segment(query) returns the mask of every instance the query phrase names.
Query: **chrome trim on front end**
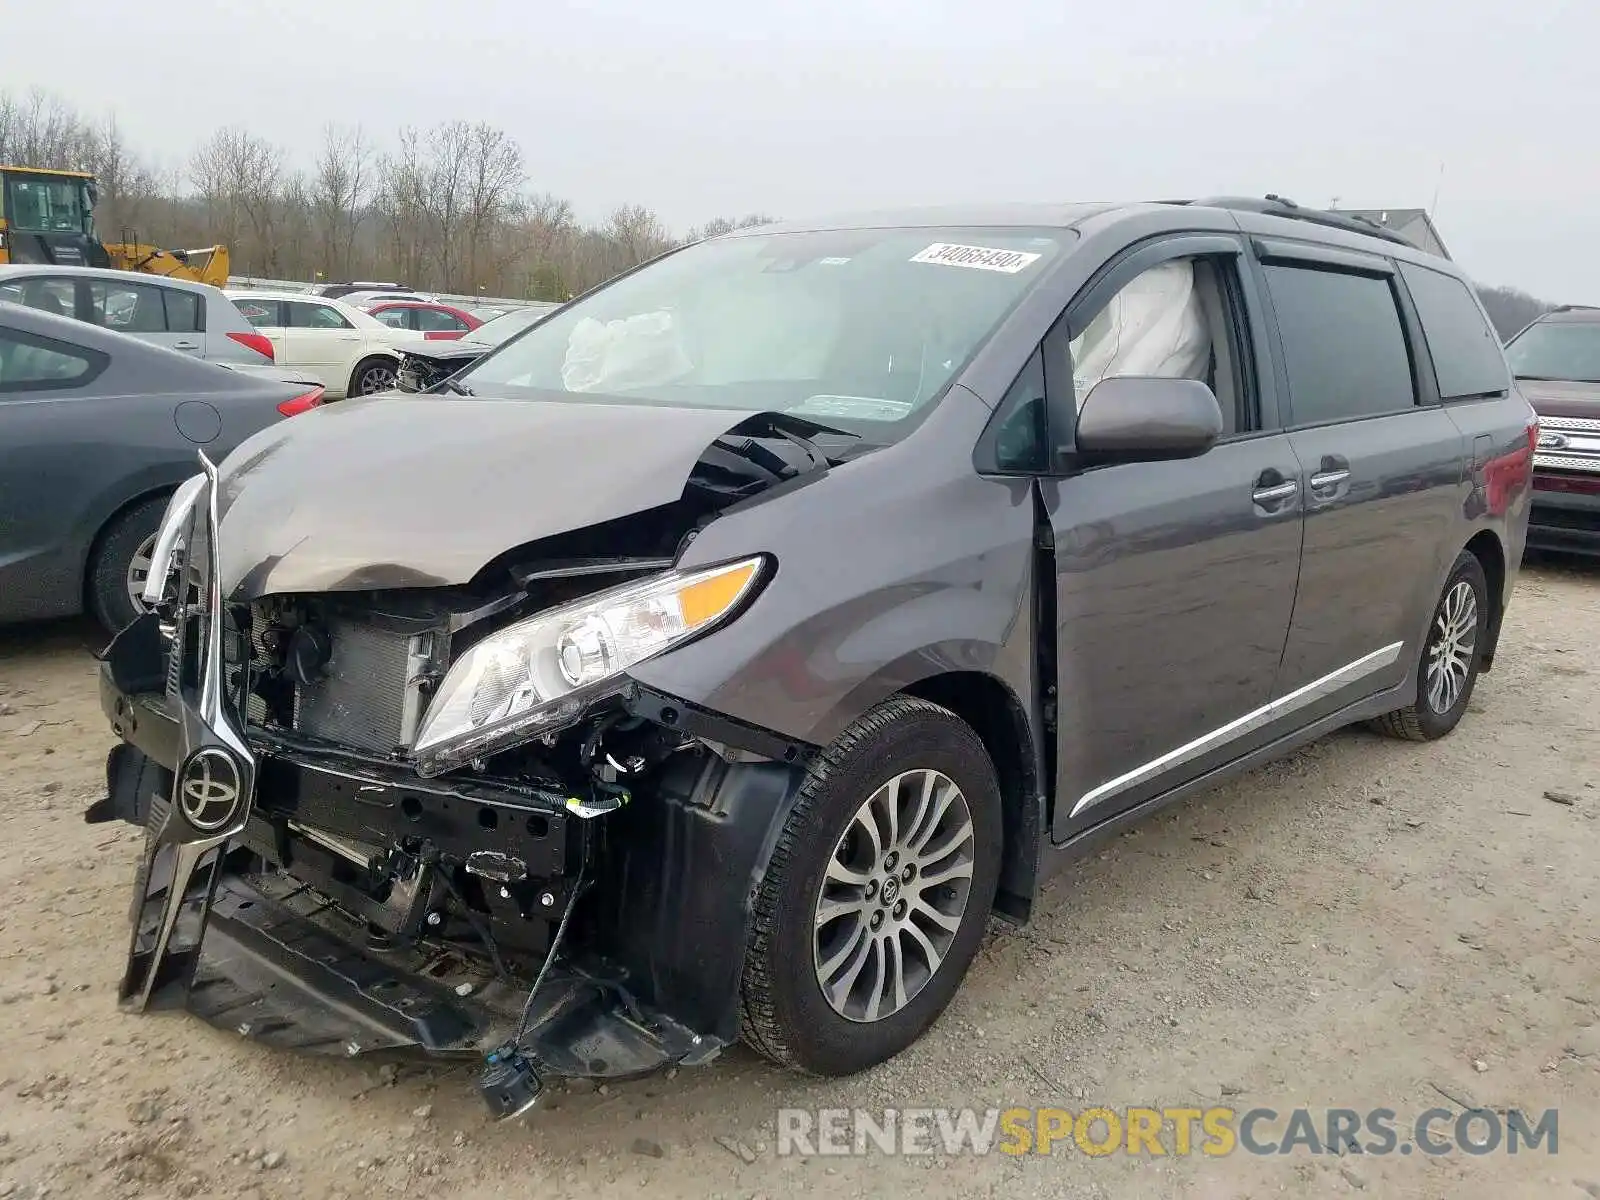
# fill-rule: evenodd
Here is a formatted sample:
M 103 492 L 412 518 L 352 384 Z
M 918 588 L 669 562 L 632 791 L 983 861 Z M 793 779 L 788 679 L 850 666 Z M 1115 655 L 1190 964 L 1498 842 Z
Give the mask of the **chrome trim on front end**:
M 175 985 L 186 991 L 191 983 L 222 854 L 228 841 L 246 828 L 253 800 L 257 761 L 229 713 L 224 685 L 222 592 L 217 564 L 218 474 L 202 450 L 200 485 L 182 489 L 182 502 L 175 496 L 162 531 L 172 547 L 185 527 L 185 574 L 197 576 L 199 602 L 184 587 L 176 599 L 171 690 L 178 717 L 178 757 L 168 804 L 152 807 L 144 857 L 139 874 L 132 937 L 119 997 L 136 1012 L 146 1009 L 157 992 Z M 183 660 L 189 648 L 187 626 L 199 620 L 194 685 L 186 686 Z M 172 944 L 186 911 L 195 918 L 185 928 L 182 947 Z
M 1070 812 L 1073 817 L 1117 794 L 1155 778 L 1172 769 L 1272 723 L 1395 663 L 1399 658 L 1404 642 L 1395 642 L 1341 667 L 1234 720 L 1094 788 L 1079 798 Z
M 1538 421 L 1540 431 L 1573 432 L 1591 432 L 1600 433 L 1600 419 L 1553 416 L 1539 416 Z
M 1583 455 L 1536 453 L 1533 458 L 1533 465 L 1535 469 L 1574 471 L 1592 473 L 1600 472 L 1600 452 L 1589 455 Z
M 203 471 L 183 482 L 170 498 L 153 546 L 149 571 L 143 588 L 142 599 L 146 605 L 155 605 L 164 598 L 165 585 L 171 571 L 173 558 L 179 543 L 179 534 L 185 522 L 191 517 L 199 496 L 210 476 Z

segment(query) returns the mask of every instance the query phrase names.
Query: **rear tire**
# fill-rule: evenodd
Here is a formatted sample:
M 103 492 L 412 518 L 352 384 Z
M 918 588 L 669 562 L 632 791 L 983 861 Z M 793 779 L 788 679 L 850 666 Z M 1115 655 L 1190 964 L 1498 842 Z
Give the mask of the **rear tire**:
M 87 601 L 91 614 L 110 633 L 115 634 L 146 610 L 133 594 L 142 587 L 155 537 L 168 500 L 163 496 L 141 501 L 117 516 L 102 531 L 91 554 L 87 571 Z
M 369 395 L 392 389 L 396 384 L 397 366 L 395 360 L 381 356 L 373 356 L 358 363 L 351 376 L 346 394 L 352 397 Z
M 1371 723 L 1373 728 L 1386 736 L 1415 741 L 1437 740 L 1453 730 L 1467 709 L 1480 668 L 1487 641 L 1489 602 L 1487 579 L 1478 558 L 1465 550 L 1458 557 L 1445 584 L 1430 621 L 1417 672 L 1417 698 L 1412 705 L 1381 716 Z
M 996 891 L 1002 848 L 1001 798 L 995 770 L 977 733 L 947 709 L 903 695 L 887 700 L 854 722 L 812 765 L 757 888 L 741 984 L 741 1034 L 752 1048 L 779 1064 L 825 1076 L 849 1075 L 885 1061 L 913 1044 L 948 1006 L 980 945 Z

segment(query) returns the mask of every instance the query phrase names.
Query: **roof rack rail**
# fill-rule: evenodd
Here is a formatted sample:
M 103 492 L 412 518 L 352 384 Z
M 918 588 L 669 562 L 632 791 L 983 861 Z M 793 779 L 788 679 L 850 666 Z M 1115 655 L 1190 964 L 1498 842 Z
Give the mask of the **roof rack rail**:
M 1329 210 L 1306 208 L 1288 199 L 1272 193 L 1262 198 L 1244 197 L 1213 197 L 1179 202 L 1197 206 L 1212 207 L 1289 218 L 1377 238 L 1415 249 L 1414 244 L 1396 232 L 1365 217 Z

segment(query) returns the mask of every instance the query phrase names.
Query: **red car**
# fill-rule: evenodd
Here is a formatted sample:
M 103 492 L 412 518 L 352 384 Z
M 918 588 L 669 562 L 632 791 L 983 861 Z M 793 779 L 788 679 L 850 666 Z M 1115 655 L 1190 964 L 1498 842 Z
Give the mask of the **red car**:
M 455 340 L 484 323 L 464 310 L 438 302 L 406 301 L 388 301 L 378 300 L 363 306 L 367 312 L 381 321 L 396 328 L 417 331 L 427 340 Z

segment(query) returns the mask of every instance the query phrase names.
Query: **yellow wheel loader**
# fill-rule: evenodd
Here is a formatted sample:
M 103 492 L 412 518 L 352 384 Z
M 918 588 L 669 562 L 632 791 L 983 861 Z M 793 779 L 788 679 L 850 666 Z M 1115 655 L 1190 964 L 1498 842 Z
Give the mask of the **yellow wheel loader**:
M 36 263 L 107 267 L 225 286 L 230 269 L 227 247 L 217 246 L 196 250 L 172 251 L 135 242 L 102 243 L 96 233 L 93 216 L 97 195 L 94 175 L 84 172 L 0 165 L 0 263 Z

